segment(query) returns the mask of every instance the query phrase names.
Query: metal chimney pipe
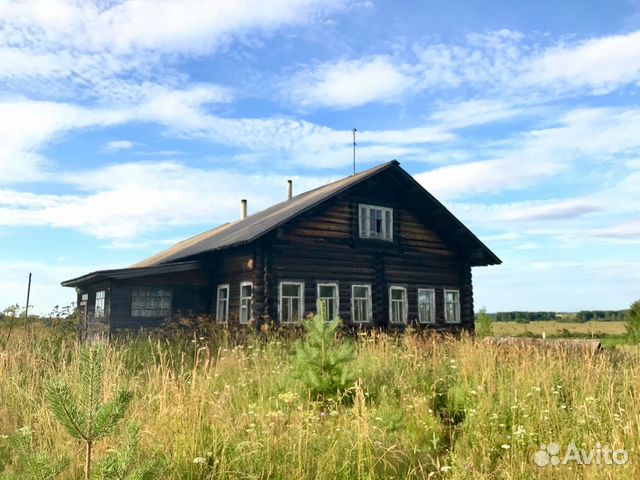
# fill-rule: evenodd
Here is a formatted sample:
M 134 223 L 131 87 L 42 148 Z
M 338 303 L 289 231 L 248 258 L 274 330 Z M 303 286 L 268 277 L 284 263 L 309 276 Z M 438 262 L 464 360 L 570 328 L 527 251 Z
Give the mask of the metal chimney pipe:
M 247 218 L 247 200 L 242 198 L 240 207 L 241 209 L 241 220 L 243 220 Z
M 289 200 L 292 199 L 293 195 L 293 184 L 292 180 L 289 179 L 287 182 L 288 182 L 288 198 Z

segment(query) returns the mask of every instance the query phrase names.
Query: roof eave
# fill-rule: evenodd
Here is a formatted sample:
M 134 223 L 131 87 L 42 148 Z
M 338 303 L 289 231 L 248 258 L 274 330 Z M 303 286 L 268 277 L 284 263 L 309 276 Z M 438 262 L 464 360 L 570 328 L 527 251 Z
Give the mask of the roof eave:
M 169 264 L 164 264 L 145 267 L 139 267 L 119 269 L 105 270 L 92 272 L 85 275 L 61 282 L 61 285 L 65 287 L 75 287 L 99 280 L 115 280 L 156 275 L 167 273 L 197 270 L 203 267 L 198 261 L 188 261 L 186 262 L 180 262 Z

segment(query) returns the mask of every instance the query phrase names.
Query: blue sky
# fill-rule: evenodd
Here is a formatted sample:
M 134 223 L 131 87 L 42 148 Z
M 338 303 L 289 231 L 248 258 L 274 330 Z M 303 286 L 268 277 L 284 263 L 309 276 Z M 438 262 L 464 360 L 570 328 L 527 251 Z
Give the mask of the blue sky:
M 110 1 L 0 0 L 0 308 L 24 301 L 28 271 L 34 274 L 32 302 L 40 313 L 74 300 L 74 291 L 60 287 L 58 282 L 93 270 L 126 266 L 186 237 L 238 216 L 240 198 L 248 198 L 250 213 L 285 198 L 287 178 L 292 178 L 297 193 L 351 173 L 351 128 L 358 127 L 358 168 L 363 169 L 395 158 L 478 235 L 504 262 L 502 266 L 474 269 L 475 302 L 489 310 L 565 310 L 626 308 L 640 293 L 640 1 L 494 2 L 466 1 L 426 2 L 315 0 L 135 0 Z

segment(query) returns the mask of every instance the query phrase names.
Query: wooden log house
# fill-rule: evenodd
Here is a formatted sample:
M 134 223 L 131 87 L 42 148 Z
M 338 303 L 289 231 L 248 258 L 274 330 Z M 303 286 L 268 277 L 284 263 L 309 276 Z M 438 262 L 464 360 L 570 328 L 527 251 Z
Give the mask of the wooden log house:
M 346 324 L 368 328 L 402 328 L 413 325 L 442 330 L 472 330 L 474 326 L 472 267 L 500 264 L 501 260 L 436 199 L 399 166 L 398 161 L 392 161 L 296 196 L 291 195 L 291 182 L 287 200 L 247 217 L 243 200 L 241 219 L 218 227 L 181 242 L 128 268 L 93 272 L 61 283 L 75 288 L 83 325 L 88 335 L 104 335 L 118 330 L 157 327 L 169 316 L 207 314 L 216 322 L 259 326 L 268 321 L 276 325 L 295 324 L 316 311 L 320 302 L 324 301 L 331 316 L 340 316 Z

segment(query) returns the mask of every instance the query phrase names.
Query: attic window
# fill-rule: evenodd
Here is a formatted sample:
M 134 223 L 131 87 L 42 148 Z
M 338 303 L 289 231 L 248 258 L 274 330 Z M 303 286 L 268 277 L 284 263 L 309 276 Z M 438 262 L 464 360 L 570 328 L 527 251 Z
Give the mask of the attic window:
M 359 204 L 359 233 L 361 238 L 378 239 L 388 241 L 393 241 L 393 209 L 384 207 L 363 204 Z

